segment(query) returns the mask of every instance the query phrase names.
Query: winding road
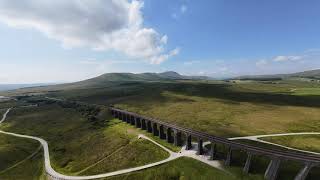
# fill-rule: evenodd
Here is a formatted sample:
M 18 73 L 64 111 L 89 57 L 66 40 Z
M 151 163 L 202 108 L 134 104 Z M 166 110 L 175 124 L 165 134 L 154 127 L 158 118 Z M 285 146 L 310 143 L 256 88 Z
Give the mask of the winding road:
M 50 158 L 48 144 L 44 139 L 37 137 L 31 136 L 2 131 L 0 129 L 0 133 L 17 137 L 31 139 L 38 141 L 41 145 L 43 149 L 44 153 L 44 158 L 45 170 L 47 174 L 51 179 L 60 180 L 83 180 L 103 178 L 113 176 L 124 174 L 132 172 L 138 171 L 160 165 L 176 159 L 180 157 L 189 157 L 197 160 L 207 164 L 218 169 L 225 171 L 223 167 L 219 161 L 215 160 L 209 160 L 210 156 L 209 154 L 200 155 L 196 155 L 197 149 L 197 144 L 195 143 L 192 144 L 193 148 L 190 150 L 185 150 L 185 147 L 182 147 L 181 151 L 177 153 L 170 150 L 153 140 L 141 134 L 137 138 L 143 138 L 150 141 L 161 148 L 169 153 L 169 157 L 161 161 L 137 167 L 120 170 L 96 175 L 84 176 L 70 176 L 61 174 L 55 171 L 52 167 L 50 162 Z M 304 133 L 292 133 L 274 134 L 264 135 L 250 136 L 230 138 L 228 140 L 247 139 L 252 140 L 274 145 L 279 146 L 286 148 L 306 152 L 316 154 L 320 154 L 320 153 L 305 151 L 276 144 L 261 140 L 258 138 L 267 137 L 279 136 L 298 135 L 316 135 L 320 134 L 320 133 L 316 132 L 308 132 Z M 9 108 L 3 115 L 2 119 L 0 120 L 0 124 L 5 121 L 8 114 L 13 108 Z
M 169 157 L 167 159 L 157 162 L 137 167 L 125 169 L 112 172 L 95 175 L 85 176 L 70 176 L 61 174 L 55 171 L 52 167 L 50 162 L 50 158 L 48 144 L 44 139 L 37 137 L 2 131 L 0 129 L 0 133 L 17 137 L 31 139 L 38 141 L 41 145 L 43 147 L 44 155 L 45 170 L 47 174 L 53 179 L 58 180 L 82 180 L 95 179 L 109 177 L 128 173 L 138 171 L 152 167 L 160 165 L 184 156 L 186 157 L 190 157 L 205 163 L 213 167 L 223 170 L 222 166 L 219 161 L 215 161 L 209 160 L 209 155 L 202 155 L 200 156 L 196 155 L 197 150 L 196 148 L 196 144 L 193 144 L 194 149 L 190 150 L 184 150 L 186 147 L 182 147 L 181 151 L 177 153 L 170 150 L 153 140 L 141 134 L 137 138 L 143 138 L 150 141 L 169 153 Z M 8 114 L 12 108 L 9 108 L 3 115 L 2 120 L 1 118 L 0 124 L 5 120 Z
M 3 115 L 2 119 L 0 120 L 0 124 L 4 121 L 5 121 L 6 118 L 8 113 L 10 112 L 12 108 L 11 108 L 7 109 L 7 110 Z

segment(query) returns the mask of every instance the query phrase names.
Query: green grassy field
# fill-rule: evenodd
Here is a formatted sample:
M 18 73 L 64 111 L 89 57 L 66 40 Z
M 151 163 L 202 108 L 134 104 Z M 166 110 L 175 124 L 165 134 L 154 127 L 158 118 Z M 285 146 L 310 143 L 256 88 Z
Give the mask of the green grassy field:
M 43 161 L 42 154 L 42 149 L 39 148 L 40 144 L 36 141 L 19 138 L 6 135 L 0 134 L 0 160 L 1 158 L 0 165 L 0 179 L 11 180 L 34 179 L 44 179 L 44 173 L 42 161 Z
M 192 159 L 183 157 L 176 160 L 160 166 L 142 171 L 132 173 L 115 177 L 105 179 L 112 180 L 122 179 L 139 180 L 143 179 L 144 180 L 161 180 L 176 179 L 191 180 L 195 179 L 208 180 L 234 180 L 238 179 L 249 180 L 255 180 L 264 179 L 260 176 L 256 175 L 244 176 L 237 170 L 232 170 L 233 173 L 221 171 L 213 168 L 201 162 L 193 160 Z
M 53 167 L 60 172 L 72 175 L 89 175 L 112 171 L 125 168 L 138 166 L 164 159 L 169 155 L 150 142 L 142 139 L 137 139 L 138 133 L 143 133 L 150 137 L 152 137 L 152 135 L 129 125 L 118 120 L 110 119 L 105 122 L 101 130 L 92 124 L 88 124 L 84 118 L 72 109 L 68 109 L 62 108 L 54 104 L 37 107 L 19 108 L 12 111 L 9 115 L 7 120 L 2 125 L 2 129 L 7 131 L 38 136 L 48 140 Z M 183 177 L 189 179 L 197 176 L 188 172 L 197 169 L 200 173 L 208 171 L 202 176 L 208 178 L 214 173 L 219 175 L 217 177 L 228 179 L 235 179 L 235 175 L 229 175 L 194 160 L 189 159 L 175 161 L 169 164 L 167 168 L 175 167 L 171 174 L 168 174 L 166 177 L 174 176 L 186 173 Z M 21 176 L 11 174 L 21 171 L 25 168 L 30 172 L 37 172 L 34 168 L 42 165 L 42 157 L 40 153 L 16 167 L 14 172 L 11 170 L 2 176 L 9 179 L 19 179 Z M 157 141 L 172 149 L 177 151 L 179 148 L 157 138 L 153 137 Z M 5 156 L 12 158 L 13 161 L 19 161 L 9 150 L 9 148 L 5 148 L 7 153 L 0 152 Z M 36 177 L 31 175 L 26 175 L 25 179 L 39 179 L 43 178 L 42 173 Z M 153 175 L 153 173 L 146 177 L 159 177 L 163 170 Z M 18 139 L 21 144 L 29 143 L 23 139 Z M 12 142 L 11 145 L 19 145 L 19 142 Z M 30 147 L 30 151 L 38 148 Z M 152 169 L 146 171 L 155 171 Z M 47 128 L 51 126 L 55 128 Z M 60 136 L 64 133 L 64 137 Z M 78 130 L 73 132 L 73 129 Z M 83 136 L 86 136 L 85 141 Z M 18 155 L 28 156 L 23 154 Z
M 316 87 L 312 88 L 302 88 L 292 89 L 292 91 L 294 95 L 305 96 L 319 96 L 320 94 L 320 89 L 319 87 Z
M 0 109 L 3 109 L 13 107 L 18 105 L 19 103 L 17 101 L 12 100 L 8 101 L 0 102 Z
M 2 174 L 0 174 L 0 179 L 9 180 L 46 180 L 46 176 L 44 172 L 43 165 L 43 158 L 42 154 L 38 153 L 38 154 L 20 164 L 14 168 L 11 169 Z
M 107 119 L 102 119 L 103 123 L 95 123 L 89 121 L 73 109 L 69 108 L 63 108 L 57 105 L 54 104 L 50 105 L 45 105 L 38 107 L 34 107 L 14 109 L 9 115 L 7 120 L 3 123 L 1 129 L 12 132 L 31 135 L 40 137 L 48 141 L 50 151 L 52 166 L 59 172 L 72 175 L 75 174 L 93 174 L 113 171 L 125 168 L 138 166 L 149 163 L 158 161 L 166 158 L 168 154 L 153 144 L 144 140 L 138 140 L 138 131 L 129 125 L 118 120 L 111 119 L 110 117 L 104 117 Z
M 170 82 L 154 83 L 125 83 L 117 86 L 114 90 L 111 88 L 106 89 L 102 88 L 97 89 L 97 94 L 94 89 L 89 93 L 82 90 L 75 90 L 82 95 L 74 96 L 74 91 L 68 91 L 56 92 L 51 95 L 55 96 L 90 103 L 107 105 L 112 102 L 117 107 L 148 116 L 153 117 L 182 126 L 210 133 L 211 134 L 228 137 L 291 132 L 304 132 L 311 131 L 315 132 L 320 131 L 320 123 L 319 119 L 320 115 L 320 96 L 316 96 L 320 91 L 319 83 L 296 81 L 281 81 L 273 83 L 259 82 L 225 83 L 216 81 L 202 82 L 187 81 L 175 83 Z M 278 175 L 283 179 L 292 179 L 302 166 L 293 162 L 286 162 L 282 164 L 281 173 Z M 258 157 L 256 160 L 256 169 L 253 173 L 263 174 L 270 160 Z M 245 159 L 240 158 L 236 164 L 241 171 Z M 315 179 L 318 175 L 317 169 L 312 171 L 311 179 Z M 311 144 L 314 142 L 305 142 Z
M 278 144 L 294 148 L 304 150 L 316 152 L 320 153 L 320 135 L 295 135 L 291 136 L 284 136 L 274 137 L 270 137 L 260 138 L 263 140 Z
M 93 88 L 88 91 L 83 89 L 69 90 L 50 93 L 50 96 L 59 97 L 70 100 L 75 100 L 95 104 L 109 105 L 110 103 L 114 104 L 118 107 L 173 123 L 213 134 L 227 137 L 274 133 L 310 131 L 319 131 L 320 125 L 319 117 L 320 113 L 320 96 L 312 95 L 295 95 L 294 89 L 313 88 L 313 93 L 320 92 L 320 88 L 318 83 L 291 81 L 281 81 L 276 84 L 268 84 L 260 82 L 232 83 L 225 83 L 218 81 L 199 82 L 195 81 L 185 81 L 181 82 L 131 82 L 119 84 L 111 88 Z
M 286 81 L 264 82 L 249 81 L 230 83 L 220 81 L 134 82 L 113 82 L 102 86 L 60 90 L 48 92 L 47 96 L 91 104 L 106 105 L 113 104 L 118 107 L 186 127 L 216 135 L 227 137 L 292 132 L 320 131 L 320 88 L 319 83 L 301 81 L 285 80 Z M 39 136 L 49 141 L 50 149 L 54 166 L 58 171 L 68 174 L 91 174 L 140 165 L 147 162 L 139 152 L 149 150 L 156 150 L 149 145 L 136 139 L 137 134 L 142 132 L 117 120 L 113 120 L 109 117 L 97 122 L 88 121 L 88 119 L 72 108 L 64 108 L 54 105 L 49 105 L 36 108 L 16 109 L 10 116 L 3 129 Z M 209 170 L 193 160 L 184 160 L 186 165 L 182 167 L 180 160 L 174 161 L 168 164 L 117 178 L 138 179 L 191 179 L 195 176 L 191 173 L 194 169 L 202 169 L 206 172 L 202 179 L 210 179 L 212 168 Z M 279 177 L 283 179 L 292 179 L 302 166 L 293 162 L 284 162 Z M 237 177 L 241 177 L 241 170 L 245 160 L 240 155 L 235 160 L 235 166 L 229 170 L 234 174 L 229 177 L 222 175 L 217 177 L 228 179 Z M 256 169 L 252 172 L 258 176 L 263 174 L 269 160 L 262 158 L 257 158 L 255 164 Z M 154 139 L 177 152 L 177 148 L 158 139 Z M 158 152 L 158 156 L 153 161 L 164 158 L 165 154 Z M 305 147 L 319 141 L 311 141 L 307 140 Z M 315 179 L 318 175 L 313 169 L 311 179 Z M 125 159 L 141 160 L 134 164 Z M 112 169 L 113 162 L 121 162 Z M 119 149 L 119 155 L 111 153 Z M 81 161 L 76 157 L 84 157 L 85 161 Z M 128 156 L 128 150 L 134 152 Z
M 314 101 L 309 101 L 310 96 L 299 96 L 268 93 L 259 93 L 243 92 L 244 88 L 235 91 L 233 86 L 229 87 L 218 85 L 203 84 L 199 85 L 189 84 L 183 84 L 162 90 L 147 91 L 142 95 L 132 96 L 125 100 L 116 103 L 116 106 L 125 109 L 145 115 L 157 118 L 186 127 L 203 131 L 216 135 L 228 137 L 287 132 L 314 131 L 319 131 L 320 125 L 319 117 L 320 111 L 318 102 Z

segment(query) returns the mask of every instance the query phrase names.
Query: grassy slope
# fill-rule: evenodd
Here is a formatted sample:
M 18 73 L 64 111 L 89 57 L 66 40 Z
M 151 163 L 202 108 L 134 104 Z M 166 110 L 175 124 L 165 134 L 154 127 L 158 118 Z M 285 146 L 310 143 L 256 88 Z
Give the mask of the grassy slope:
M 52 94 L 58 96 L 62 96 L 68 99 L 78 100 L 91 103 L 103 104 L 114 103 L 119 107 L 181 125 L 187 127 L 204 131 L 212 134 L 230 137 L 235 136 L 275 133 L 309 131 L 320 131 L 319 117 L 320 113 L 319 96 L 315 95 L 320 92 L 319 84 L 315 83 L 294 81 L 281 81 L 276 84 L 272 84 L 257 82 L 246 82 L 237 84 L 205 83 L 190 82 L 176 83 L 149 83 L 145 84 L 141 83 L 118 86 L 114 89 L 99 89 L 97 94 L 93 91 L 89 93 L 79 90 L 83 95 L 75 97 L 71 91 L 63 92 Z M 283 179 L 292 179 L 302 166 L 293 162 L 287 162 L 282 165 L 280 176 Z M 269 160 L 262 158 L 257 158 L 254 166 L 258 168 L 253 172 L 263 174 Z M 240 172 L 245 160 L 240 158 L 236 169 Z M 312 171 L 311 179 L 315 179 L 318 175 L 317 169 Z M 310 94 L 309 88 L 312 88 L 312 93 Z
M 296 136 L 286 136 L 274 137 L 270 137 L 260 138 L 263 140 L 278 144 L 303 150 L 318 152 L 320 153 L 320 135 L 298 135 Z
M 101 161 L 96 165 L 91 168 L 86 169 L 86 171 L 82 171 L 79 175 L 88 174 L 97 174 L 102 171 L 106 169 L 109 172 L 121 169 L 125 169 L 129 167 L 133 167 L 145 165 L 147 161 L 149 163 L 150 163 L 159 161 L 163 159 L 167 156 L 167 153 L 166 153 L 162 151 L 156 146 L 155 146 L 150 142 L 146 140 L 137 140 L 122 148 L 116 151 L 106 158 Z M 153 158 L 150 160 L 151 155 Z
M 36 151 L 40 144 L 35 141 L 22 139 L 20 138 L 0 134 L 0 160 L 1 158 L 0 165 L 0 179 L 12 180 L 27 179 L 40 179 L 43 177 L 42 150 Z M 34 156 L 29 156 L 35 153 Z M 15 165 L 19 163 L 16 167 Z
M 29 140 L 25 141 L 23 139 L 19 138 L 11 137 L 6 135 L 0 134 L 0 145 L 1 143 L 0 150 L 0 156 L 1 162 L 0 167 L 0 171 L 2 171 L 27 157 L 35 151 L 39 145 L 37 142 Z
M 294 93 L 292 94 L 296 95 L 305 96 L 303 95 L 308 96 L 312 95 L 319 96 L 320 94 L 319 88 L 315 88 L 312 87 L 308 88 L 302 88 L 294 89 L 293 91 Z
M 106 88 L 93 88 L 89 91 L 85 89 L 72 90 L 50 93 L 51 96 L 62 97 L 67 99 L 83 101 L 88 103 L 103 104 L 115 103 L 117 106 L 175 123 L 184 126 L 223 136 L 233 136 L 285 132 L 310 131 L 319 131 L 319 117 L 320 98 L 316 94 L 320 91 L 319 84 L 307 82 L 287 81 L 276 82 L 279 84 L 260 83 L 255 82 L 236 84 L 229 83 L 225 84 L 215 82 L 203 83 L 186 81 L 179 83 L 145 83 L 141 82 L 119 83 L 114 86 Z M 295 94 L 296 89 L 303 92 L 305 88 L 312 88 L 312 94 L 304 93 Z M 289 171 L 286 173 L 281 173 L 281 177 L 288 174 L 295 175 L 296 172 Z
M 79 130 L 76 135 L 80 137 L 84 131 L 89 135 L 85 130 L 86 128 L 80 130 L 76 127 L 70 125 L 81 124 L 78 126 L 83 126 L 81 118 L 75 115 L 73 110 L 69 109 L 65 110 L 55 105 L 43 106 L 38 108 L 32 107 L 30 108 L 16 109 L 9 114 L 7 121 L 3 124 L 5 130 L 21 133 L 25 133 L 42 137 L 48 140 L 51 152 L 52 162 L 58 171 L 70 174 L 85 175 L 111 171 L 128 167 L 139 166 L 149 162 L 159 161 L 168 155 L 146 140 L 136 140 L 137 134 L 143 132 L 117 120 L 110 120 L 104 125 L 108 128 L 103 129 L 103 133 L 111 137 L 102 141 L 107 147 L 98 147 L 95 140 L 100 139 L 98 135 L 93 138 L 87 137 L 92 142 L 89 146 L 92 154 L 96 156 L 100 155 L 96 152 L 102 149 L 106 151 L 114 151 L 99 160 L 89 165 L 91 158 L 87 156 L 89 150 L 85 148 L 84 144 L 80 143 L 83 147 L 77 146 L 77 142 L 70 147 L 64 143 L 65 139 L 59 134 L 63 134 L 67 137 L 71 136 L 66 129 L 61 129 L 62 127 L 70 130 L 74 128 Z M 215 176 L 226 179 L 234 178 L 234 176 L 226 175 L 218 170 L 207 166 L 194 160 L 189 159 L 181 167 L 181 160 L 170 163 L 169 168 L 176 168 L 172 172 L 176 174 L 185 174 L 185 178 L 189 179 L 195 177 L 194 174 L 189 174 L 190 170 L 196 170 L 202 172 L 206 172 L 204 176 L 208 178 L 215 172 Z M 38 154 L 33 160 L 29 160 L 15 168 L 16 170 L 12 173 L 10 171 L 2 177 L 18 179 L 22 176 L 16 176 L 24 172 L 24 168 L 30 172 L 34 172 L 34 168 L 42 164 L 41 158 Z M 112 149 L 119 142 L 116 140 L 123 139 L 127 140 L 128 136 L 132 140 L 126 145 Z M 79 171 L 70 172 L 68 167 L 74 169 L 79 166 L 87 166 Z M 78 161 L 68 161 L 74 157 L 83 157 Z M 167 147 L 178 150 L 171 145 L 164 143 Z M 59 119 L 60 115 L 69 120 L 64 122 L 63 118 Z M 62 168 L 61 163 L 68 162 L 66 166 Z M 47 127 L 52 125 L 56 128 L 51 128 L 49 132 Z M 160 176 L 163 171 L 161 169 L 156 176 Z M 167 174 L 168 178 L 174 174 Z M 74 120 L 75 116 L 81 119 Z M 59 140 L 56 140 L 55 136 L 58 136 Z M 10 157 L 15 157 L 10 154 L 7 155 Z M 158 139 L 156 140 L 160 142 L 165 142 Z M 59 147 L 65 147 L 60 150 Z M 13 173 L 20 172 L 16 175 Z M 25 176 L 27 180 L 29 176 Z M 52 142 L 50 144 L 49 138 Z M 60 129 L 57 133 L 57 129 Z M 144 133 L 150 136 L 150 134 Z
M 18 102 L 13 100 L 9 100 L 9 101 L 0 102 L 0 109 L 4 109 L 12 107 L 15 107 L 19 105 L 23 105 L 26 104 L 22 102 Z
M 254 180 L 263 179 L 259 176 L 249 176 L 241 177 L 218 170 L 211 167 L 198 161 L 195 161 L 189 158 L 179 158 L 179 159 L 157 167 L 125 175 L 109 178 L 105 178 L 107 179 L 114 180 L 121 179 L 140 180 L 144 179 L 145 180 L 155 180 L 153 179 L 160 180 L 177 179 L 190 180 L 196 179 L 207 180 L 224 180 L 247 179 L 256 179 Z
M 20 164 L 14 168 L 9 170 L 2 174 L 0 174 L 0 179 L 9 180 L 46 180 L 46 176 L 44 172 L 43 165 L 43 157 L 41 153 L 38 153 L 30 159 L 27 160 Z
M 116 106 L 149 116 L 158 118 L 187 127 L 196 129 L 220 136 L 236 136 L 286 132 L 309 131 L 319 131 L 320 126 L 319 122 L 320 112 L 318 105 L 311 104 L 307 97 L 305 100 L 289 95 L 256 94 L 247 91 L 243 93 L 246 89 L 235 86 L 229 87 L 225 90 L 218 86 L 214 85 L 196 86 L 198 85 L 184 85 L 176 89 L 164 91 L 156 91 L 147 95 L 132 97 L 124 101 L 119 102 Z M 234 89 L 239 90 L 236 93 Z M 253 87 L 246 88 L 254 88 L 255 84 Z
M 319 84 L 315 83 L 305 83 L 294 81 L 282 81 L 277 84 L 268 84 L 260 82 L 254 82 L 234 84 L 230 83 L 223 83 L 214 81 L 204 82 L 185 81 L 173 83 L 166 82 L 150 83 L 137 82 L 125 83 L 109 88 L 96 88 L 89 91 L 83 90 L 74 90 L 51 93 L 50 95 L 75 100 L 98 104 L 103 104 L 107 105 L 111 103 L 115 104 L 119 107 L 140 113 L 149 116 L 158 118 L 187 127 L 196 129 L 220 136 L 235 136 L 287 132 L 314 131 L 319 131 L 320 97 L 315 95 L 296 95 L 292 90 L 296 89 L 313 88 L 313 93 L 320 92 Z
M 99 173 L 130 167 L 137 166 L 151 162 L 154 162 L 167 157 L 167 153 L 158 148 L 153 144 L 137 140 L 137 131 L 128 125 L 117 120 L 109 120 L 105 122 L 105 126 L 101 127 L 97 127 L 89 122 L 77 112 L 74 109 L 62 108 L 56 105 L 47 105 L 37 108 L 22 108 L 13 110 L 9 115 L 7 120 L 3 125 L 2 129 L 12 132 L 37 136 L 48 140 L 52 163 L 55 169 L 62 173 L 71 174 L 76 174 L 82 170 L 103 159 L 97 166 L 97 170 L 93 172 L 89 169 L 81 174 Z M 125 150 L 118 152 L 124 156 L 119 156 L 113 152 L 122 148 Z M 124 147 L 131 149 L 132 153 L 128 154 Z M 142 154 L 150 158 L 141 158 Z M 141 161 L 131 161 L 139 158 Z M 111 165 L 116 163 L 115 167 Z

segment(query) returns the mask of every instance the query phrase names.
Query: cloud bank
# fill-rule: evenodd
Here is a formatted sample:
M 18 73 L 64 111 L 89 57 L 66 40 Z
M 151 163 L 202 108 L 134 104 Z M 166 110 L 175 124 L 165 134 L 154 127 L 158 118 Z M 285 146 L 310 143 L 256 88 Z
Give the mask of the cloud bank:
M 272 60 L 276 62 L 291 61 L 298 61 L 304 58 L 302 57 L 304 56 L 277 56 Z
M 0 0 L 0 21 L 11 27 L 18 28 L 31 28 L 39 31 L 51 38 L 62 42 L 64 47 L 89 47 L 95 50 L 108 51 L 110 50 L 126 54 L 128 56 L 135 59 L 142 59 L 147 60 L 151 63 L 158 64 L 177 54 L 180 50 L 176 49 L 166 52 L 165 47 L 169 38 L 165 35 L 160 35 L 157 31 L 152 28 L 144 27 L 142 14 L 143 2 L 135 0 L 49 0 L 21 0 L 17 1 L 7 0 Z

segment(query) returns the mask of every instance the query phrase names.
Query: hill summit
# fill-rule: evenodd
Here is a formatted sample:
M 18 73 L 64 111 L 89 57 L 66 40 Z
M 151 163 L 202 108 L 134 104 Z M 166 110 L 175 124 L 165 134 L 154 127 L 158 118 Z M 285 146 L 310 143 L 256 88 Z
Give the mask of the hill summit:
M 106 81 L 152 81 L 171 80 L 178 80 L 197 79 L 209 79 L 208 77 L 202 76 L 185 76 L 173 71 L 165 71 L 167 72 L 157 73 L 141 73 L 137 74 L 133 73 L 107 73 L 91 79 L 86 80 L 80 82 L 91 81 L 99 82 Z

